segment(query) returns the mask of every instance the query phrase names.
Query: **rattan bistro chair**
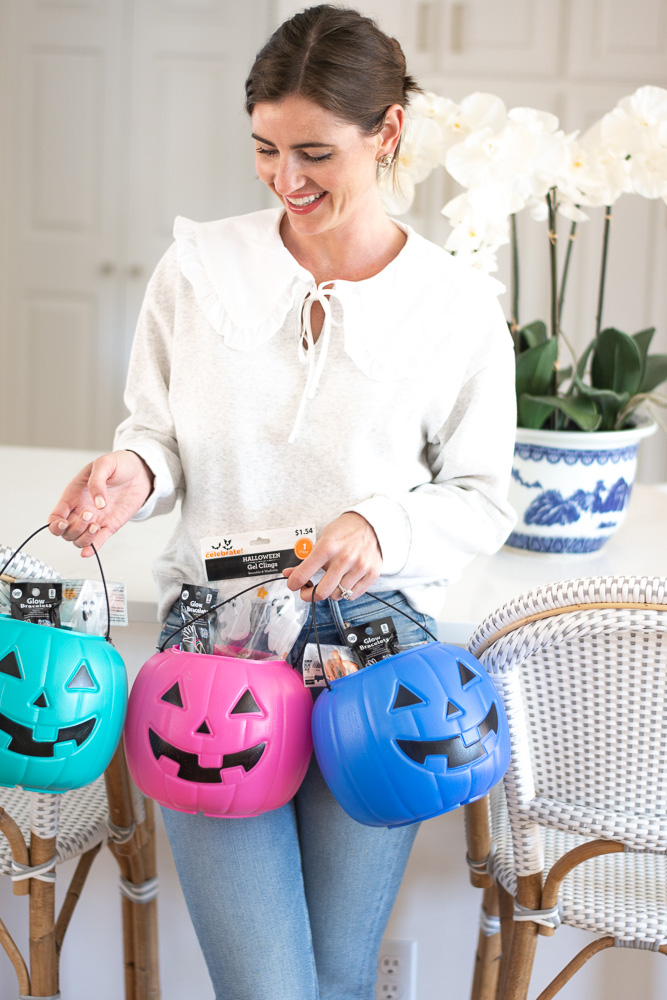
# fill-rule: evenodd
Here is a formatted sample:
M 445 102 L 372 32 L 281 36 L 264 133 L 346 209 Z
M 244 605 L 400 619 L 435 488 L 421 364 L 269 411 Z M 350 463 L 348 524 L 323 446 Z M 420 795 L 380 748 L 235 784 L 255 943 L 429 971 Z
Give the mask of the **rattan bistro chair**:
M 494 679 L 506 708 L 512 741 L 512 760 L 504 780 L 490 795 L 490 838 L 487 800 L 467 807 L 468 848 L 474 882 L 486 887 L 473 995 L 478 1000 L 527 998 L 538 935 L 552 935 L 561 922 L 597 935 L 540 994 L 538 1000 L 550 1000 L 593 954 L 612 946 L 667 951 L 667 579 L 620 577 L 579 579 L 552 584 L 529 593 L 499 609 L 480 625 L 469 646 Z
M 143 797 L 130 780 L 122 740 L 103 776 L 84 788 L 59 794 L 25 791 L 19 788 L 0 788 L 0 874 L 12 877 L 15 895 L 27 896 L 28 952 L 26 960 L 0 916 L 0 942 L 15 968 L 20 1000 L 59 999 L 59 962 L 64 936 L 92 865 L 103 844 L 107 843 L 119 866 L 123 939 L 125 1000 L 160 1000 L 157 930 L 157 886 L 153 802 Z M 11 583 L 15 578 L 60 579 L 50 567 L 23 553 L 12 561 L 11 569 L 17 576 L 3 575 L 1 580 Z M 58 914 L 56 910 L 56 873 L 59 863 L 79 858 Z M 0 565 L 4 564 L 12 549 L 0 548 Z M 100 899 L 101 909 L 107 905 Z
M 81 789 L 57 795 L 4 788 L 0 790 L 0 866 L 0 873 L 12 877 L 15 895 L 27 895 L 29 954 L 25 959 L 0 918 L 0 941 L 11 961 L 17 975 L 20 1000 L 36 997 L 59 998 L 59 961 L 65 932 L 95 857 L 103 844 L 107 842 L 119 866 L 122 914 L 125 1000 L 158 1000 L 160 995 L 157 951 L 156 868 L 152 802 L 139 795 L 130 782 L 121 744 L 102 778 Z M 56 871 L 59 863 L 78 857 L 78 862 L 57 916 L 55 894 Z M 100 898 L 100 908 L 106 908 L 106 902 Z

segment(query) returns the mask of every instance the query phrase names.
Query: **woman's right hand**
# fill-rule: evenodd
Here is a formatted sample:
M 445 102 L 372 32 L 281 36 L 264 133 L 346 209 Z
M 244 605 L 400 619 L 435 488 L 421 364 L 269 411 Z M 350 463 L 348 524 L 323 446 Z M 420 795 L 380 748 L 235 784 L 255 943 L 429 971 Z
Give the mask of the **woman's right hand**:
M 142 507 L 153 488 L 153 475 L 147 464 L 135 452 L 123 450 L 103 455 L 85 467 L 68 485 L 48 518 L 51 533 L 71 541 L 82 550 L 82 557 L 93 556 L 92 542 L 97 550 Z

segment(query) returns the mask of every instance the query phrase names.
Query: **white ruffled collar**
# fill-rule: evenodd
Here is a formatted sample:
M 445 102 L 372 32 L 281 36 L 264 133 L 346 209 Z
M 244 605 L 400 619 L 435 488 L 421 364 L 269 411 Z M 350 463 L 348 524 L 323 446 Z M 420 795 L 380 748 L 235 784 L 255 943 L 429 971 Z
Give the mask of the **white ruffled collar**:
M 470 300 L 471 283 L 490 281 L 414 231 L 411 227 L 397 222 L 408 238 L 396 257 L 378 274 L 358 282 L 335 279 L 317 285 L 312 274 L 298 263 L 281 241 L 280 224 L 284 209 L 276 208 L 212 222 L 198 223 L 178 216 L 174 228 L 180 269 L 192 287 L 200 308 L 231 350 L 253 350 L 280 331 L 292 310 L 294 317 L 295 352 L 309 369 L 300 414 L 307 398 L 313 399 L 324 364 L 331 330 L 331 312 L 328 301 L 333 295 L 343 307 L 344 351 L 366 376 L 378 382 L 409 377 L 433 362 L 434 353 L 446 338 L 444 329 Z M 315 350 L 308 340 L 307 318 L 314 300 L 322 302 L 326 320 Z M 305 352 L 301 346 L 305 337 L 308 347 Z

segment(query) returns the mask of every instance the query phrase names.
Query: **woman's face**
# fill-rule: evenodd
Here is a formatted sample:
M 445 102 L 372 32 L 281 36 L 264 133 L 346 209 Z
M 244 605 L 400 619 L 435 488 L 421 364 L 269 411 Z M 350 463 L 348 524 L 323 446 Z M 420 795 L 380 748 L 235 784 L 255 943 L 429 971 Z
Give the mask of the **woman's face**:
M 259 178 L 277 195 L 285 208 L 288 220 L 296 233 L 304 235 L 343 232 L 351 225 L 362 223 L 367 210 L 377 208 L 379 198 L 376 181 L 377 159 L 383 152 L 384 135 L 365 136 L 356 125 L 340 121 L 333 114 L 306 98 L 292 96 L 278 102 L 256 104 L 252 114 L 252 133 L 256 146 L 256 167 Z

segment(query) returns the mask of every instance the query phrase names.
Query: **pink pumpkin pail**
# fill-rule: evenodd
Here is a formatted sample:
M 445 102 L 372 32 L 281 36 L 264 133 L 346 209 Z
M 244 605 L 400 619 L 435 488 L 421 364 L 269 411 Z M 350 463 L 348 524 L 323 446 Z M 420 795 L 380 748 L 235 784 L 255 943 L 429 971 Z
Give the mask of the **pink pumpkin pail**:
M 221 817 L 248 817 L 279 808 L 293 797 L 305 776 L 312 750 L 311 725 L 312 695 L 304 686 L 300 673 L 283 660 L 255 660 L 185 652 L 173 647 L 152 656 L 141 669 L 131 689 L 124 738 L 129 770 L 141 792 L 172 810 Z

